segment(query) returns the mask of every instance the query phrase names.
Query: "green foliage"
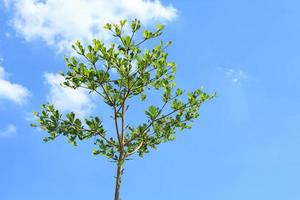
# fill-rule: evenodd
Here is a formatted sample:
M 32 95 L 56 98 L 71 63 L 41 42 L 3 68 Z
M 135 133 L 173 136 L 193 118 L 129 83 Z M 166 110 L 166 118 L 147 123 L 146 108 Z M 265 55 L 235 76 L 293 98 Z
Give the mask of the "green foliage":
M 99 116 L 79 120 L 73 112 L 64 115 L 51 104 L 43 105 L 41 112 L 35 114 L 37 118 L 37 124 L 32 124 L 33 127 L 39 127 L 50 134 L 43 141 L 53 140 L 59 136 L 65 136 L 71 144 L 76 145 L 80 141 L 94 138 L 96 148 L 92 151 L 94 155 L 100 154 L 120 164 L 129 157 L 136 153 L 141 157 L 152 148 L 156 149 L 158 145 L 164 142 L 175 140 L 175 134 L 177 130 L 191 129 L 193 120 L 199 117 L 199 107 L 206 101 L 213 98 L 215 94 L 207 94 L 201 89 L 191 92 L 184 98 L 184 91 L 176 87 L 175 81 L 176 69 L 176 63 L 168 61 L 168 54 L 166 50 L 172 42 L 161 42 L 153 48 L 147 49 L 141 47 L 144 43 L 161 35 L 165 25 L 158 24 L 155 30 L 141 30 L 140 20 L 133 20 L 128 27 L 130 31 L 124 28 L 127 24 L 127 20 L 123 20 L 118 24 L 108 24 L 104 26 L 119 42 L 108 44 L 96 39 L 90 45 L 86 46 L 77 41 L 72 47 L 79 56 L 73 57 L 65 57 L 68 72 L 60 74 L 64 77 L 63 86 L 75 89 L 84 88 L 90 92 L 99 95 L 114 114 L 113 118 L 115 125 L 115 136 L 108 137 Z M 146 121 L 138 126 L 134 126 L 124 120 L 129 106 L 128 100 L 137 97 L 146 102 L 148 90 L 156 90 L 161 96 L 162 106 L 152 105 L 145 111 Z M 135 36 L 141 32 L 141 41 L 136 41 Z

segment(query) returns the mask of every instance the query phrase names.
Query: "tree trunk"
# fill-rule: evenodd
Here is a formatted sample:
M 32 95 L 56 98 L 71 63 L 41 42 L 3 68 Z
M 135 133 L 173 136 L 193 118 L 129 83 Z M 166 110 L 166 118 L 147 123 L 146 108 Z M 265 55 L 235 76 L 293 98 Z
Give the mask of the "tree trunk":
M 114 200 L 120 200 L 120 195 L 119 195 L 120 193 L 121 179 L 123 172 L 123 164 L 122 162 L 118 162 L 117 173 L 116 181 L 115 190 L 115 195 Z

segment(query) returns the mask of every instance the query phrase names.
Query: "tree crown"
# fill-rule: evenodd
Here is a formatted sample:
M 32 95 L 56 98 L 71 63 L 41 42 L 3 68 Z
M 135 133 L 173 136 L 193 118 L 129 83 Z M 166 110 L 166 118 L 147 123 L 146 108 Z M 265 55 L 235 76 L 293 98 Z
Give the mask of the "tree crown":
M 99 95 L 105 103 L 111 109 L 115 128 L 115 134 L 108 134 L 101 120 L 98 116 L 80 119 L 72 112 L 63 114 L 51 104 L 43 104 L 41 112 L 35 112 L 38 123 L 31 126 L 37 126 L 49 133 L 43 140 L 47 142 L 54 139 L 61 135 L 66 136 L 70 144 L 77 145 L 78 141 L 94 138 L 96 147 L 93 151 L 94 155 L 101 154 L 114 161 L 120 161 L 120 153 L 123 160 L 136 153 L 141 156 L 149 152 L 150 148 L 155 148 L 161 143 L 174 140 L 176 131 L 191 128 L 191 122 L 199 116 L 199 108 L 204 102 L 213 98 L 215 94 L 207 94 L 201 89 L 189 92 L 185 98 L 183 97 L 185 93 L 182 89 L 176 88 L 175 80 L 176 70 L 176 63 L 168 61 L 168 54 L 165 50 L 172 44 L 161 42 L 152 49 L 142 48 L 144 43 L 160 36 L 164 28 L 162 24 L 157 25 L 155 30 L 141 30 L 141 22 L 136 19 L 127 24 L 127 20 L 122 20 L 117 24 L 107 24 L 103 27 L 111 32 L 116 41 L 108 45 L 98 39 L 94 39 L 91 45 L 84 46 L 78 40 L 72 47 L 78 56 L 65 57 L 68 72 L 60 74 L 64 77 L 63 87 L 76 88 L 84 88 L 90 92 Z M 162 105 L 150 105 L 145 111 L 146 121 L 138 125 L 134 125 L 126 122 L 125 117 L 129 108 L 129 100 L 136 97 L 140 98 L 140 101 L 145 101 L 150 90 L 160 91 Z M 138 36 L 140 40 L 136 41 Z

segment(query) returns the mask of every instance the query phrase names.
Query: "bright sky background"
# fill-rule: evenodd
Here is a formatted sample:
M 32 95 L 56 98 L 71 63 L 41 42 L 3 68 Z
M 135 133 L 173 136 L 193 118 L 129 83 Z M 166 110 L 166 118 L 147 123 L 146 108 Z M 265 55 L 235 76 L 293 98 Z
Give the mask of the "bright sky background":
M 46 134 L 28 127 L 32 117 L 31 112 L 39 109 L 40 104 L 50 101 L 67 111 L 74 110 L 84 116 L 99 111 L 101 114 L 101 106 L 83 91 L 76 92 L 63 90 L 57 87 L 59 79 L 56 74 L 65 68 L 63 56 L 75 38 L 87 41 L 94 37 L 109 41 L 109 36 L 101 30 L 103 23 L 113 20 L 138 17 L 149 27 L 158 22 L 168 24 L 163 39 L 175 42 L 169 50 L 171 59 L 177 62 L 178 66 L 177 84 L 188 91 L 203 85 L 209 91 L 217 91 L 217 98 L 202 107 L 200 119 L 196 121 L 193 129 L 179 134 L 177 141 L 161 145 L 158 151 L 154 151 L 143 159 L 136 159 L 127 163 L 121 192 L 123 200 L 166 200 L 200 199 L 211 200 L 300 200 L 300 194 L 300 52 L 300 2 L 296 0 L 226 0 L 183 0 L 146 2 L 141 0 L 39 0 L 0 0 L 0 200 L 107 200 L 113 198 L 115 169 L 114 164 L 101 157 L 92 157 L 91 152 L 92 146 L 88 141 L 77 148 L 67 145 L 64 138 L 44 145 L 42 138 Z

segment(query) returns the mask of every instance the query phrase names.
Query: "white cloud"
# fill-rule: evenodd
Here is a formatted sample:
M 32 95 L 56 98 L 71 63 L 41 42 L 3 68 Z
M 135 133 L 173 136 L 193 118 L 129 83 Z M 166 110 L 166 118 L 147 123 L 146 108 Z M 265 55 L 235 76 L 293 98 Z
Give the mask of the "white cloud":
M 246 73 L 240 69 L 227 68 L 223 68 L 219 67 L 216 69 L 224 71 L 226 78 L 230 79 L 233 83 L 238 83 L 244 80 L 248 79 L 248 77 Z
M 61 84 L 63 82 L 64 78 L 58 74 L 46 73 L 44 76 L 48 85 L 50 85 L 50 92 L 47 98 L 49 102 L 54 104 L 56 108 L 64 112 L 69 112 L 71 111 L 75 113 L 80 117 L 82 117 L 86 116 L 90 114 L 95 105 L 90 98 L 88 92 L 85 90 L 81 88 L 75 90 L 71 88 L 66 87 L 62 87 Z
M 14 124 L 10 124 L 9 126 L 8 124 L 8 127 L 2 130 L 0 130 L 0 137 L 9 137 L 15 134 L 16 134 L 17 129 L 15 125 Z
M 0 100 L 3 99 L 10 100 L 16 103 L 21 104 L 25 102 L 28 96 L 29 97 L 30 95 L 28 89 L 23 86 L 19 84 L 11 83 L 10 81 L 6 80 L 6 73 L 3 67 L 0 66 Z
M 43 40 L 50 46 L 54 46 L 60 52 L 69 49 L 70 45 L 76 40 L 89 41 L 94 38 L 99 38 L 105 40 L 110 40 L 110 34 L 102 28 L 105 23 L 110 22 L 115 22 L 121 19 L 127 19 L 138 18 L 146 25 L 153 22 L 162 21 L 170 21 L 176 18 L 177 12 L 175 8 L 171 5 L 165 6 L 158 0 L 72 0 L 5 0 L 7 7 L 13 10 L 14 14 L 11 22 L 16 31 L 28 41 L 38 38 Z

